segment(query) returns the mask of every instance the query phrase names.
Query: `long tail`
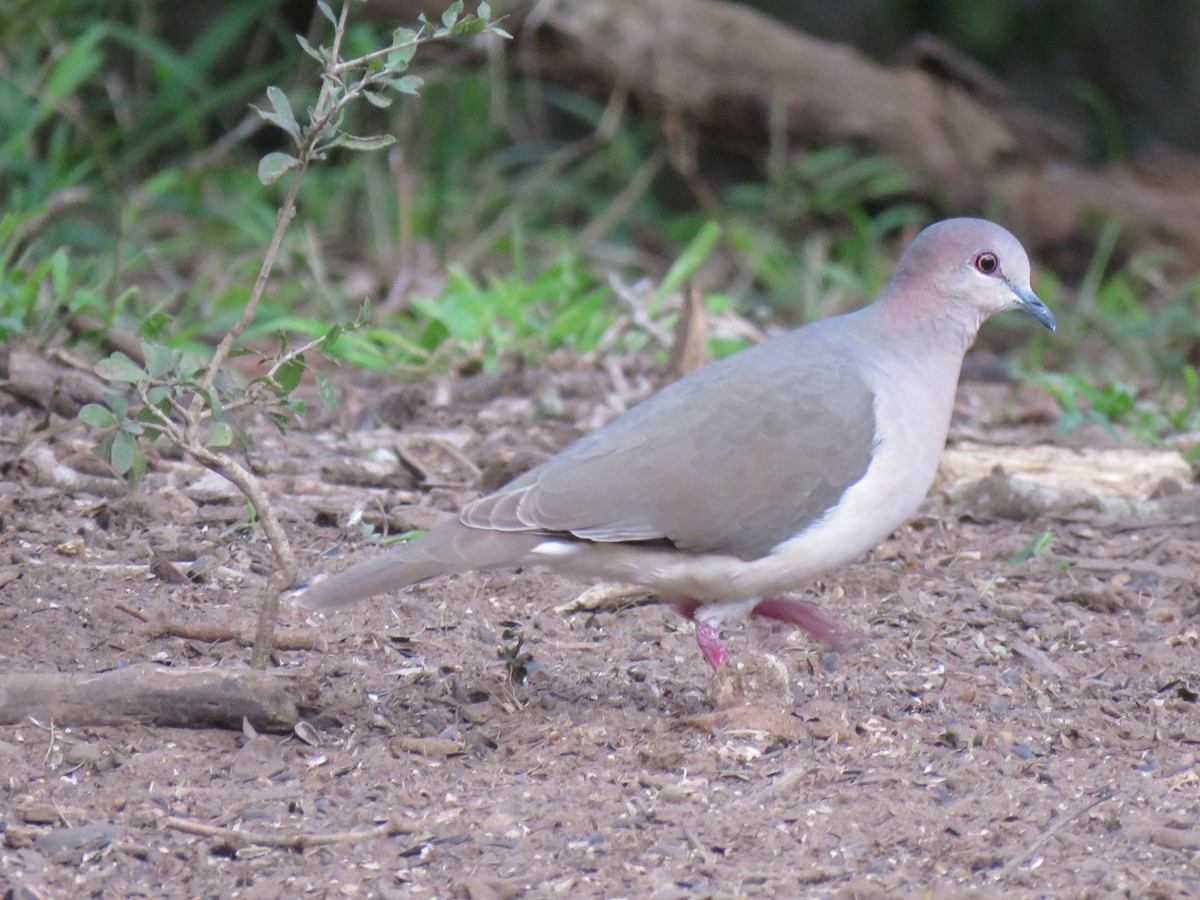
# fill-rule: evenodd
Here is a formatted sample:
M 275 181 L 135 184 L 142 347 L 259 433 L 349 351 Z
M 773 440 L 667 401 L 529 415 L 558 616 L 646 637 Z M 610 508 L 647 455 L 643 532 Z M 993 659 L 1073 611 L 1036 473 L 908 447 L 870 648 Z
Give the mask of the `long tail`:
M 316 610 L 329 609 L 398 589 L 449 573 L 494 567 L 517 562 L 546 537 L 534 534 L 503 532 L 468 527 L 454 519 L 415 539 L 310 586 L 293 600 L 297 605 Z

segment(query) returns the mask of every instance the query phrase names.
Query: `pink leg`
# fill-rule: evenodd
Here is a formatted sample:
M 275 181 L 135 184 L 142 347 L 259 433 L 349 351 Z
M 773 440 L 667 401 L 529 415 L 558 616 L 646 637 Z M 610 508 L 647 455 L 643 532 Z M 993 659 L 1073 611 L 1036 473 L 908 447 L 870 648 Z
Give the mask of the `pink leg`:
M 752 614 L 793 624 L 826 643 L 835 650 L 843 650 L 858 642 L 862 637 L 859 633 L 826 614 L 813 604 L 787 597 L 780 597 L 763 600 L 755 607 Z
M 699 620 L 695 620 L 695 633 L 697 643 L 706 659 L 714 670 L 718 669 L 722 664 L 729 660 L 730 656 L 721 643 L 718 629 L 714 626 Z
M 695 614 L 702 604 L 695 600 L 686 598 L 672 598 L 670 601 L 684 617 L 694 621 L 696 641 L 705 658 L 715 671 L 725 662 L 731 658 L 721 642 L 718 628 L 695 618 Z

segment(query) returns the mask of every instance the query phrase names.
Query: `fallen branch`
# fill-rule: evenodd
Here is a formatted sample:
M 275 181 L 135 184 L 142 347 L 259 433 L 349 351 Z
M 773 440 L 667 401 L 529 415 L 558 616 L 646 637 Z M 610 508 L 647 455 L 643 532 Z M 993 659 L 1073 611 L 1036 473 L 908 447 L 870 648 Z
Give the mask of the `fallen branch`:
M 1036 245 L 1064 239 L 1099 213 L 1193 247 L 1200 246 L 1200 206 L 1194 201 L 1200 161 L 1183 153 L 1145 170 L 1124 161 L 1092 169 L 1083 156 L 1083 137 L 1020 106 L 992 78 L 963 60 L 948 65 L 945 51 L 922 47 L 910 63 L 888 67 L 845 45 L 818 39 L 746 6 L 718 0 L 559 0 L 543 3 L 509 0 L 503 8 L 520 27 L 517 60 L 527 73 L 601 98 L 631 90 L 648 108 L 662 111 L 674 165 L 691 183 L 694 179 L 696 135 L 710 144 L 776 154 L 797 145 L 854 144 L 907 161 L 929 196 L 948 197 L 955 208 L 978 209 L 998 198 L 1026 242 Z M 380 17 L 404 0 L 371 4 Z
M 64 365 L 57 364 L 39 354 L 13 346 L 0 353 L 0 389 L 18 399 L 67 418 L 75 417 L 83 405 L 102 401 L 106 387 L 95 376 Z
M 114 725 L 135 722 L 152 726 L 241 729 L 246 719 L 259 731 L 290 732 L 316 702 L 317 688 L 311 677 L 299 673 L 262 671 L 249 669 L 200 668 L 175 669 L 144 663 L 101 673 L 38 673 L 0 674 L 0 724 L 16 724 L 30 717 L 64 726 Z
M 116 603 L 115 608 L 147 624 L 147 628 L 140 630 L 143 635 L 153 637 L 165 636 L 210 643 L 233 641 L 243 646 L 253 646 L 255 636 L 245 634 L 229 627 L 209 623 L 193 624 L 172 622 L 159 615 L 153 615 Z M 274 650 L 310 650 L 316 647 L 316 638 L 313 634 L 295 631 L 275 632 L 273 640 Z

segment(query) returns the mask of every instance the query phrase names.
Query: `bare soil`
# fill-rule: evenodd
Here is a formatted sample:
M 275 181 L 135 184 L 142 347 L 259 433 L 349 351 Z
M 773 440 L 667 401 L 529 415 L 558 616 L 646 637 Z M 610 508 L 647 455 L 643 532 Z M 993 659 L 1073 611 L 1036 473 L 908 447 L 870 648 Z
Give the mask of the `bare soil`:
M 811 586 L 806 595 L 866 635 L 858 648 L 835 654 L 793 630 L 757 620 L 726 636 L 734 663 L 714 677 L 676 612 L 639 593 L 579 613 L 556 612 L 584 587 L 535 572 L 457 576 L 319 618 L 288 608 L 284 625 L 317 636 L 317 649 L 278 652 L 280 668 L 311 673 L 321 690 L 307 723 L 291 735 L 140 726 L 79 727 L 33 718 L 0 729 L 0 876 L 15 896 L 647 897 L 764 896 L 1174 897 L 1200 894 L 1200 659 L 1196 596 L 1200 533 L 1197 521 L 1110 520 L 1087 514 L 1051 520 L 991 521 L 950 505 L 936 489 L 919 516 L 862 561 Z M 244 645 L 162 635 L 126 610 L 184 625 L 223 625 L 248 633 L 271 553 L 246 524 L 245 506 L 184 460 L 155 459 L 143 489 L 125 498 L 93 461 L 82 429 L 14 402 L 0 412 L 0 669 L 10 672 L 95 672 L 147 661 L 166 667 L 240 667 L 249 656 Z M 377 551 L 351 517 L 394 532 L 426 525 L 594 426 L 617 391 L 608 374 L 566 368 L 549 376 L 515 373 L 417 389 L 348 384 L 340 412 L 285 435 L 259 427 L 252 462 L 272 486 L 310 574 Z M 1054 439 L 1045 399 L 998 385 L 964 385 L 954 434 L 1018 445 Z M 1019 564 L 1010 560 L 1047 529 L 1050 549 Z

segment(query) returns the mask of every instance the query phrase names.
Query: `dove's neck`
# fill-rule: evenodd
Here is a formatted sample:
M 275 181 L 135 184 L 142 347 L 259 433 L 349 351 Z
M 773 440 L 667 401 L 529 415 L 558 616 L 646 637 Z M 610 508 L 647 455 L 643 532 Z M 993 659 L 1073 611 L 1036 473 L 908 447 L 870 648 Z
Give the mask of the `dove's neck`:
M 842 337 L 851 352 L 862 361 L 864 379 L 876 398 L 876 408 L 880 421 L 880 438 L 901 456 L 908 455 L 914 467 L 932 478 L 949 428 L 963 356 L 975 336 L 978 324 L 952 312 L 930 316 L 928 308 L 885 295 L 877 302 L 847 317 Z

